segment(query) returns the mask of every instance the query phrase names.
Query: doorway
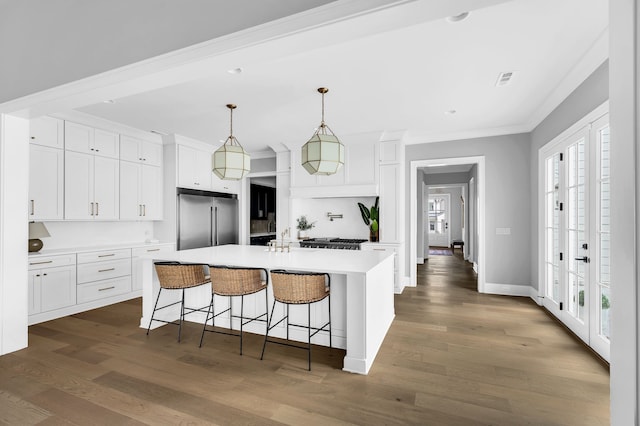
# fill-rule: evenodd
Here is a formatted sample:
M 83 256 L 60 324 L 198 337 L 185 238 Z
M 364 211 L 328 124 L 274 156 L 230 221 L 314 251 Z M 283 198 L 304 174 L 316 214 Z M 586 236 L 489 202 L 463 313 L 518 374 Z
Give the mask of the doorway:
M 446 193 L 439 194 L 429 192 L 427 205 L 428 206 L 425 217 L 429 247 L 449 247 L 451 243 L 450 215 L 451 205 L 450 194 Z
M 409 234 L 409 259 L 410 286 L 416 286 L 417 282 L 418 237 L 419 231 L 418 220 L 418 211 L 422 213 L 422 206 L 418 209 L 418 197 L 422 200 L 423 182 L 418 180 L 418 175 L 423 173 L 420 168 L 440 166 L 454 166 L 470 164 L 475 165 L 478 170 L 474 180 L 475 199 L 468 202 L 467 206 L 475 203 L 474 211 L 475 215 L 475 248 L 476 260 L 474 264 L 477 274 L 477 292 L 484 292 L 485 282 L 485 252 L 484 248 L 485 240 L 485 156 L 479 156 L 468 157 L 444 158 L 421 160 L 410 161 L 410 211 Z
M 277 218 L 276 213 L 276 176 L 253 176 L 249 178 L 249 215 L 250 245 L 267 245 L 271 240 L 275 239 Z

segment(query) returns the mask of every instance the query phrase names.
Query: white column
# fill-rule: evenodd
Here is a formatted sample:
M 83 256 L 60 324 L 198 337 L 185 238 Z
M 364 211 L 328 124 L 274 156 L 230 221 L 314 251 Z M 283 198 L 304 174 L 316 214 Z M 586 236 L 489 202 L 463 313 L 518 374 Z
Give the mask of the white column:
M 638 386 L 640 382 L 638 348 L 640 324 L 638 312 L 640 305 L 638 290 L 639 281 L 638 270 L 639 213 L 640 187 L 637 170 L 640 165 L 638 145 L 638 121 L 640 90 L 638 78 L 638 66 L 639 52 L 638 48 L 639 14 L 637 2 L 632 0 L 614 0 L 610 3 L 610 81 L 611 163 L 611 223 L 612 251 L 611 273 L 612 287 L 611 374 L 611 425 L 638 425 Z
M 0 355 L 12 352 L 26 347 L 28 343 L 28 260 L 27 255 L 28 225 L 27 216 L 29 153 L 28 135 L 29 131 L 28 120 L 1 114 L 0 119 Z

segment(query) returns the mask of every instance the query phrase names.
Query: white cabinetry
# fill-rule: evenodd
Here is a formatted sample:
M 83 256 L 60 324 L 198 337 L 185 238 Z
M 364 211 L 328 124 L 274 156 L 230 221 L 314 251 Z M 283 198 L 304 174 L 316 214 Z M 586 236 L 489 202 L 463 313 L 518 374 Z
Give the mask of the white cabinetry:
M 157 143 L 147 141 L 125 135 L 121 135 L 120 140 L 120 159 L 122 160 L 154 166 L 162 166 L 162 145 Z
M 156 253 L 161 253 L 174 251 L 174 244 L 159 244 L 155 245 L 135 248 L 132 249 L 132 290 L 137 291 L 142 290 L 142 276 L 140 256 Z
M 65 149 L 71 151 L 102 156 L 112 158 L 119 158 L 119 134 L 76 123 L 65 121 Z
M 240 187 L 240 180 L 223 180 L 213 173 L 211 173 L 211 187 L 212 191 L 227 193 L 231 193 L 238 194 Z
M 77 288 L 77 303 L 84 303 L 119 295 L 126 293 L 131 292 L 131 249 L 119 249 L 121 250 L 102 251 L 78 254 Z
M 345 143 L 345 164 L 336 174 L 325 176 L 310 175 L 301 165 L 301 153 L 299 148 L 293 149 L 291 153 L 291 197 L 296 198 L 327 197 L 344 197 L 373 196 L 378 195 L 378 151 L 375 142 Z
M 378 243 L 366 242 L 361 245 L 361 250 L 366 251 L 377 251 L 394 254 L 394 289 L 396 293 L 400 293 L 403 287 L 402 283 L 403 281 L 403 277 L 401 273 L 403 262 L 403 245 L 400 243 Z
M 95 155 L 69 151 L 65 152 L 65 219 L 82 220 L 117 220 L 119 216 L 119 162 L 115 159 L 102 157 Z
M 125 161 L 120 161 L 120 220 L 162 220 L 162 171 L 160 167 L 153 166 Z
M 35 315 L 57 309 L 74 305 L 76 302 L 76 260 L 74 254 L 56 256 L 42 257 L 35 259 L 30 259 L 29 264 L 28 282 L 29 290 L 29 315 Z
M 206 190 L 212 190 L 212 185 L 211 157 L 212 152 L 198 149 L 184 145 L 178 145 L 178 187 Z
M 61 149 L 64 147 L 64 124 L 63 120 L 57 119 L 52 117 L 44 116 L 30 120 L 30 143 L 38 145 Z
M 63 219 L 64 207 L 63 185 L 64 177 L 64 151 L 60 149 L 37 145 L 33 143 L 30 146 L 29 180 L 29 204 L 28 208 L 29 216 L 29 220 L 39 221 L 46 220 L 59 220 Z

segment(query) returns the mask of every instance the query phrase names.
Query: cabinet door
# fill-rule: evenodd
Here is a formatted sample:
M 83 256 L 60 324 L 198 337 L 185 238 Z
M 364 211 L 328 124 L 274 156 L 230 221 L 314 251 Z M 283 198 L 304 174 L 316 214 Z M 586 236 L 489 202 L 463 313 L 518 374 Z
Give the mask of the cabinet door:
M 380 240 L 384 242 L 390 242 L 401 241 L 403 238 L 402 231 L 399 226 L 400 220 L 400 195 L 396 189 L 400 187 L 401 179 L 399 165 L 385 165 L 380 167 L 380 205 L 379 218 Z
M 121 135 L 120 140 L 120 159 L 137 163 L 142 161 L 140 153 L 140 147 L 141 141 L 138 139 L 131 137 L 132 136 Z
M 140 156 L 144 164 L 155 166 L 161 166 L 162 162 L 163 146 L 160 144 L 144 141 L 141 142 L 140 149 Z
M 30 143 L 49 147 L 62 149 L 64 146 L 64 123 L 62 120 L 46 116 L 41 117 L 30 120 Z
M 376 174 L 379 165 L 376 159 L 376 148 L 374 144 L 359 143 L 359 144 L 348 145 L 347 149 L 344 170 L 346 177 L 346 183 L 352 185 L 374 185 L 378 183 Z
M 88 126 L 83 125 L 71 122 L 65 121 L 64 127 L 65 129 L 65 149 L 71 151 L 85 153 L 92 153 L 93 143 L 94 129 Z
M 142 205 L 142 220 L 161 220 L 163 216 L 162 211 L 162 181 L 161 168 L 153 166 L 141 165 L 141 181 L 139 194 L 139 198 Z
M 28 272 L 28 315 L 32 315 L 41 312 L 41 271 L 37 270 L 33 270 Z
M 197 151 L 195 149 L 181 145 L 178 145 L 178 186 L 188 188 L 198 188 L 199 183 L 196 182 L 195 173 L 196 155 Z
M 231 193 L 238 194 L 240 187 L 241 180 L 223 180 L 219 178 L 209 169 L 209 173 L 211 178 L 211 190 L 218 192 Z
M 142 166 L 138 164 L 125 161 L 120 161 L 120 220 L 137 220 L 141 218 L 142 212 L 141 202 L 139 199 L 140 185 L 140 170 Z
M 93 219 L 94 211 L 95 210 L 93 196 L 93 165 L 94 155 L 65 151 L 65 194 L 64 199 L 65 211 L 64 215 L 66 220 L 74 220 Z
M 64 151 L 60 149 L 51 148 L 30 144 L 29 184 L 29 204 L 28 208 L 30 220 L 58 220 L 63 219 L 63 208 L 64 204 L 63 191 L 63 185 L 64 171 L 63 167 Z
M 212 179 L 214 178 L 220 181 L 217 177 L 213 175 L 212 169 L 212 165 L 211 161 L 212 153 L 207 151 L 197 150 L 196 157 L 195 169 L 196 175 L 196 180 L 198 183 L 198 188 L 208 190 L 212 189 Z M 226 182 L 225 180 L 220 182 Z
M 115 159 L 94 156 L 94 192 L 95 212 L 94 218 L 100 220 L 117 220 L 119 217 L 119 161 Z
M 93 153 L 100 156 L 118 159 L 119 157 L 119 134 L 99 129 L 95 129 L 94 134 L 93 149 Z
M 44 312 L 73 305 L 76 303 L 76 285 L 75 266 L 67 266 L 63 267 L 44 269 L 40 271 L 41 273 L 40 281 L 41 287 L 41 311 Z

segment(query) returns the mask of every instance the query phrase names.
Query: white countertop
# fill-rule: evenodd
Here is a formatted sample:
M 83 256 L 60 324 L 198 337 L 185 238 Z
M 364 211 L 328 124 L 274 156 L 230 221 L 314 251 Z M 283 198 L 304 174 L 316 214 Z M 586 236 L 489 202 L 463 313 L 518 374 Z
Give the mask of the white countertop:
M 305 271 L 317 271 L 342 274 L 353 273 L 365 273 L 375 267 L 393 254 L 375 251 L 340 250 L 326 249 L 292 248 L 290 252 L 273 252 L 262 246 L 234 245 L 220 246 L 161 253 L 150 255 L 144 257 L 161 260 L 218 265 L 254 267 L 260 267 L 268 269 L 285 269 Z
M 167 244 L 175 244 L 172 242 L 160 241 L 158 242 L 150 243 L 142 242 L 134 242 L 113 244 L 97 245 L 93 246 L 47 249 L 43 249 L 38 252 L 29 253 L 29 258 L 35 258 L 43 256 L 60 255 L 65 254 L 80 253 L 107 250 L 112 250 L 132 248 L 150 247 Z

